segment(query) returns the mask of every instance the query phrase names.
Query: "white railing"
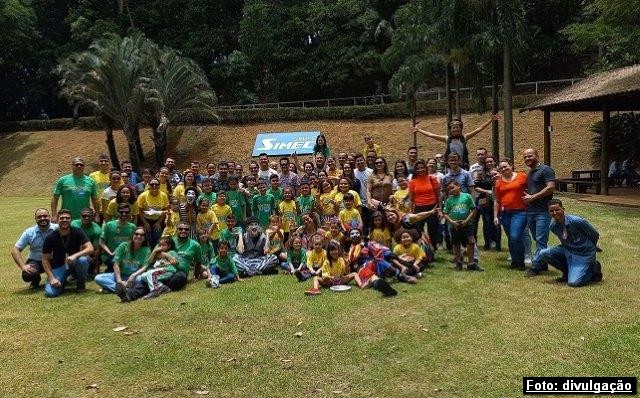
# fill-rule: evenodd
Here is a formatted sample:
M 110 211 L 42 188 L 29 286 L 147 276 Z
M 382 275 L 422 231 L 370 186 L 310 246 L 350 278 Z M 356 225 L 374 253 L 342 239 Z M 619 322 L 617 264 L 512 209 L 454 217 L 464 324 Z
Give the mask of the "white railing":
M 256 109 L 265 108 L 310 107 L 350 106 L 357 105 L 371 105 L 402 102 L 402 100 L 399 96 L 391 94 L 380 94 L 375 95 L 352 97 L 344 97 L 308 100 L 274 102 L 250 104 L 218 106 L 217 109 Z M 550 80 L 516 83 L 514 89 L 514 94 L 540 94 L 549 93 L 573 84 L 583 78 L 572 78 L 570 79 L 564 79 Z M 436 88 L 424 91 L 419 91 L 417 94 L 419 100 L 441 100 L 446 98 L 446 91 L 442 88 Z M 462 97 L 472 98 L 474 87 L 465 87 L 459 89 Z M 483 91 L 488 97 L 491 93 L 491 86 L 484 86 Z M 499 91 L 503 87 L 499 85 Z

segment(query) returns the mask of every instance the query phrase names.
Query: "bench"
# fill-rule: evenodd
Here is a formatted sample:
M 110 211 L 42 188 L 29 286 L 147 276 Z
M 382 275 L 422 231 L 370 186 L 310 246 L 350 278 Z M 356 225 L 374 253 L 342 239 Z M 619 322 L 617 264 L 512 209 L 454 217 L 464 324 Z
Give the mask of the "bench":
M 568 178 L 566 179 L 559 179 L 555 181 L 555 187 L 556 191 L 561 192 L 569 192 L 569 186 L 573 186 L 572 187 L 573 192 L 578 193 L 587 193 L 587 189 L 595 189 L 595 194 L 600 195 L 601 193 L 601 188 L 600 181 L 586 178 Z

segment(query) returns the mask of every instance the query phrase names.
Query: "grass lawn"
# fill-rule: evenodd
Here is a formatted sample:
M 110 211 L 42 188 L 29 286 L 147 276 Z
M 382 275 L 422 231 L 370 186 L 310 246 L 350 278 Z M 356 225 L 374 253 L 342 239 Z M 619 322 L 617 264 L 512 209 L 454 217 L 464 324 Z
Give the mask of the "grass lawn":
M 480 253 L 485 273 L 454 272 L 449 255 L 441 253 L 434 269 L 415 285 L 396 284 L 398 298 L 383 299 L 373 290 L 305 297 L 302 291 L 308 286 L 286 276 L 258 277 L 215 290 L 205 289 L 203 281 L 155 300 L 120 304 L 115 296 L 97 294 L 97 286 L 90 282 L 87 294 L 68 293 L 57 299 L 45 299 L 42 291 L 28 291 L 8 253 L 22 230 L 33 223 L 33 209 L 49 202 L 47 198 L 3 198 L 0 208 L 3 220 L 0 241 L 4 252 L 0 274 L 0 344 L 4 358 L 0 363 L 0 390 L 3 396 L 95 396 L 108 397 L 133 396 L 173 397 L 196 396 L 206 390 L 209 396 L 280 397 L 391 397 L 509 397 L 521 395 L 521 376 L 639 376 L 640 336 L 639 210 L 582 203 L 566 199 L 567 212 L 583 215 L 601 232 L 603 283 L 576 289 L 554 283 L 555 271 L 530 279 L 507 268 L 506 253 Z M 111 331 L 118 325 L 126 325 L 133 334 Z M 86 389 L 95 382 L 99 389 Z

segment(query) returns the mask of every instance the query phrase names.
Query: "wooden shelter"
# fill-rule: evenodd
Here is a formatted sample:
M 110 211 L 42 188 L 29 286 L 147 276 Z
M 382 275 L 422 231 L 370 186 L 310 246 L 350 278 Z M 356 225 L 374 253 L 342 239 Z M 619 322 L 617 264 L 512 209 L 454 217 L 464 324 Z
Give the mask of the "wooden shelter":
M 600 181 L 602 194 L 608 195 L 608 185 L 607 181 L 609 162 L 608 139 L 610 127 L 610 112 L 615 111 L 629 111 L 640 110 L 640 64 L 635 65 L 592 75 L 571 86 L 557 92 L 524 107 L 520 111 L 542 110 L 544 114 L 544 163 L 551 164 L 551 112 L 602 112 L 603 116 L 602 150 L 601 154 L 600 171 L 601 177 Z

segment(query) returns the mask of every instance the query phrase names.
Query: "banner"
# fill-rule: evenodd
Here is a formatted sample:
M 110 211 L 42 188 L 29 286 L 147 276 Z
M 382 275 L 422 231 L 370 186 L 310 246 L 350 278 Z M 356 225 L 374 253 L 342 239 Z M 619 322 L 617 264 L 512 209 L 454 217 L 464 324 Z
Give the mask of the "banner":
M 320 132 L 316 131 L 310 132 L 271 132 L 259 133 L 256 138 L 252 154 L 255 157 L 261 153 L 265 153 L 269 156 L 279 156 L 290 155 L 294 152 L 301 155 L 312 154 L 316 139 Z

